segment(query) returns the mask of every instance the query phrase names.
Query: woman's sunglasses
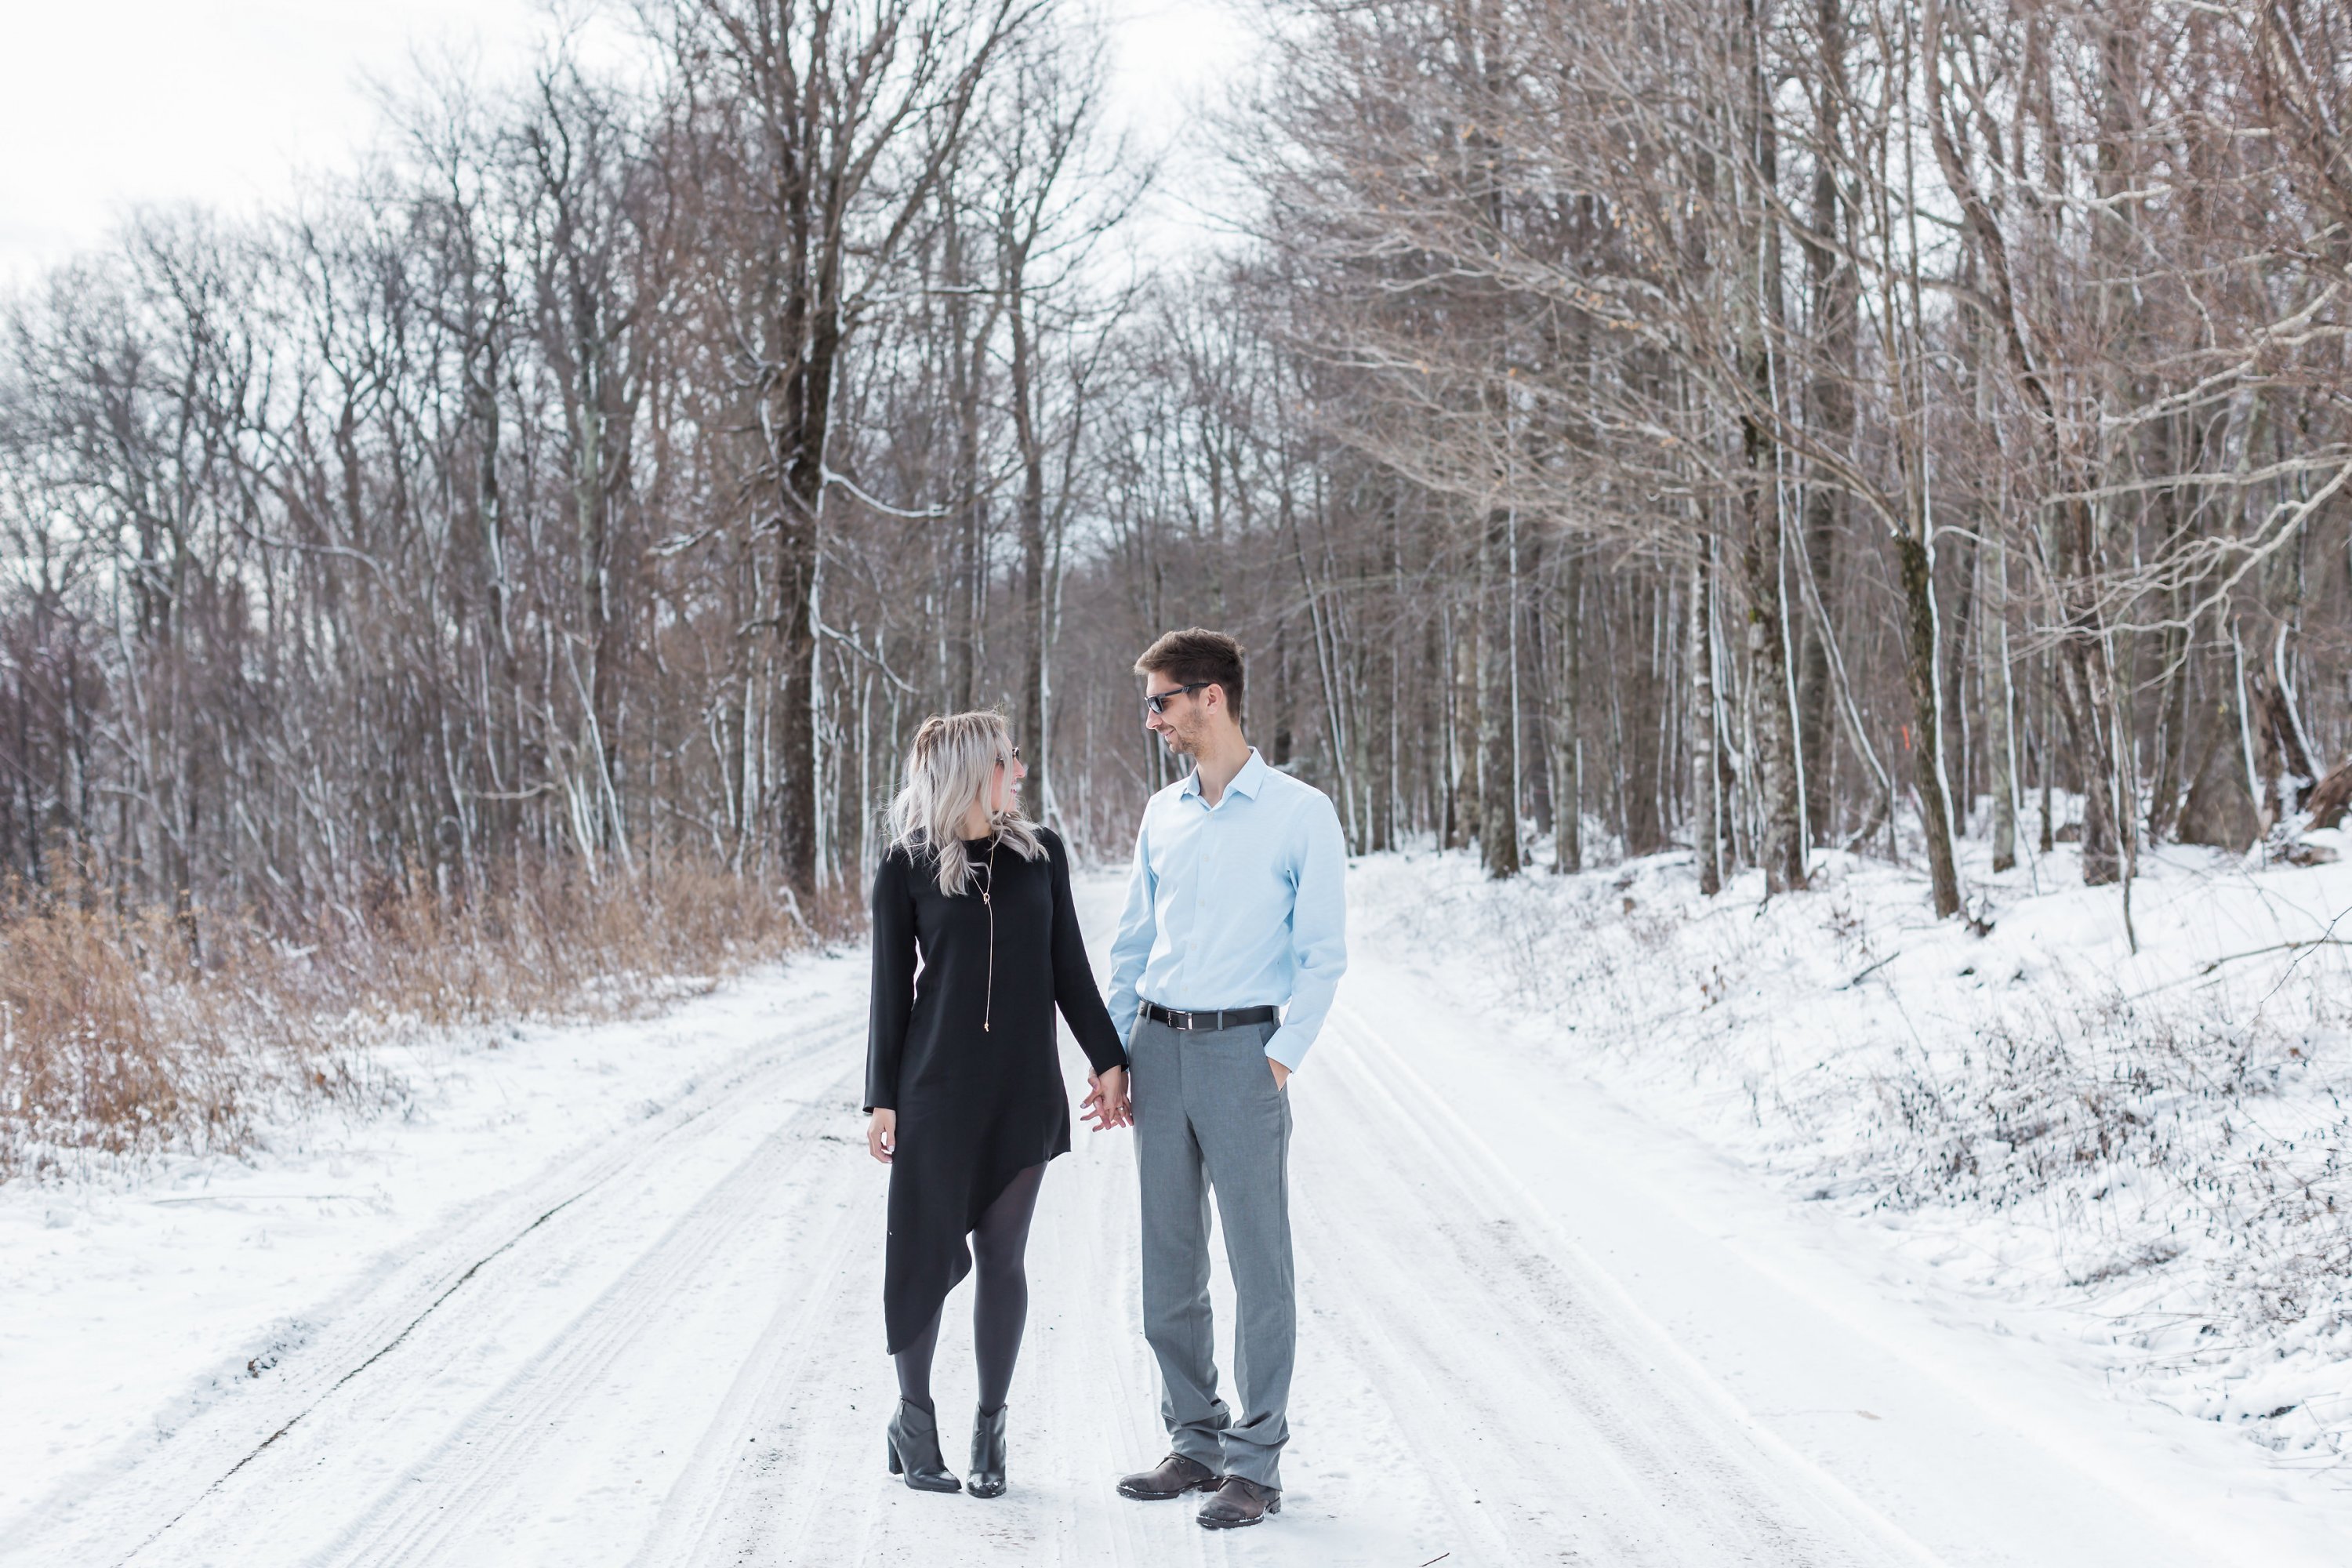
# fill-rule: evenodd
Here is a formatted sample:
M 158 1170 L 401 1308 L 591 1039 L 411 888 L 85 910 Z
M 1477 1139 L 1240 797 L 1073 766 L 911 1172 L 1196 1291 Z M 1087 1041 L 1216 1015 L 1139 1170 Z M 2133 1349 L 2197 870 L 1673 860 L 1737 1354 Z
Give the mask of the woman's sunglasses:
M 1209 680 L 1184 684 L 1179 688 L 1161 692 L 1148 694 L 1143 700 L 1145 707 L 1153 713 L 1165 714 L 1167 701 L 1180 695 L 1188 695 L 1214 683 Z

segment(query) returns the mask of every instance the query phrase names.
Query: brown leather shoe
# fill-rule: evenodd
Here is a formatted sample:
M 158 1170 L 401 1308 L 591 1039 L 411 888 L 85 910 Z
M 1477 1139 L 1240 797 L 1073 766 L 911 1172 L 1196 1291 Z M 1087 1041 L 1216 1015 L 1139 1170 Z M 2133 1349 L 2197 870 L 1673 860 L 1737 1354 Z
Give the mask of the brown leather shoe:
M 1119 1495 L 1138 1500 L 1166 1500 L 1197 1490 L 1216 1490 L 1219 1479 L 1208 1467 L 1173 1452 L 1151 1470 L 1125 1477 L 1117 1484 Z
M 1281 1497 L 1279 1489 L 1264 1487 L 1237 1476 L 1227 1476 L 1212 1499 L 1202 1506 L 1197 1517 L 1201 1526 L 1207 1529 L 1227 1529 L 1255 1525 L 1266 1516 L 1280 1511 Z

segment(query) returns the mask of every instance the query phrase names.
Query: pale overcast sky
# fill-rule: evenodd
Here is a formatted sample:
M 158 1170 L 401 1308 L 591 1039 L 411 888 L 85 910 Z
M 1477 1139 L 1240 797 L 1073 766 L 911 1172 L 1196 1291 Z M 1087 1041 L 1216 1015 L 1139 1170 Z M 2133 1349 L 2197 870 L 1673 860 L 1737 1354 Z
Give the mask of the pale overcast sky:
M 192 201 L 239 212 L 287 200 L 304 169 L 348 167 L 377 122 L 366 79 L 406 80 L 415 53 L 459 52 L 494 77 L 520 71 L 551 24 L 539 0 L 0 0 L 0 282 L 20 281 L 74 251 L 100 244 L 121 216 L 135 203 Z M 1119 106 L 1140 128 L 1163 132 L 1242 50 L 1242 31 L 1216 0 L 1116 0 Z

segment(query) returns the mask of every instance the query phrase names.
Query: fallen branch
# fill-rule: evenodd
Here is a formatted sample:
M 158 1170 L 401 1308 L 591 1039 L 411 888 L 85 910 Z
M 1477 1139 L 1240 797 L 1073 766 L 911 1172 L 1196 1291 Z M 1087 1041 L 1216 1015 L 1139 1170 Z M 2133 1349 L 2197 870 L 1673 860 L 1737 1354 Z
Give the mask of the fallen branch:
M 1853 976 L 1837 989 L 1842 991 L 1853 988 L 1874 973 L 1901 954 L 1898 950 L 1875 962 Z
M 2205 964 L 2199 972 L 2200 975 L 2209 974 L 2225 963 L 2276 952 L 2291 952 L 2323 946 L 2352 946 L 2352 940 L 2330 937 L 2322 937 L 2285 942 L 2217 958 Z

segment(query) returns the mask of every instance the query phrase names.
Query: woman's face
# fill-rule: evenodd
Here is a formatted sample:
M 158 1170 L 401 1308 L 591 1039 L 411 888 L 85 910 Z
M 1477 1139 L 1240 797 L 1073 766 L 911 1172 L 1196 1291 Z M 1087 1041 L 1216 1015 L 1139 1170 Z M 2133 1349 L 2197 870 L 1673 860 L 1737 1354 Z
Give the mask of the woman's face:
M 1002 760 L 996 764 L 988 805 L 992 815 L 1007 815 L 1017 808 L 1020 787 L 1027 771 L 1017 746 L 1010 748 L 1009 760 Z

